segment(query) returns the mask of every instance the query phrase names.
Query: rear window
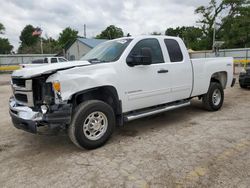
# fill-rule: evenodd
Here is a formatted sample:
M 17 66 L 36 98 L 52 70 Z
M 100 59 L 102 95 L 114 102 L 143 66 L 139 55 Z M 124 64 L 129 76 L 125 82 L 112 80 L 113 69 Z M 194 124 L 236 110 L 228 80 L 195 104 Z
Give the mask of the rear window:
M 177 41 L 173 39 L 165 39 L 164 41 L 168 51 L 171 63 L 172 62 L 179 62 L 183 61 L 183 55 L 180 47 Z
M 68 61 L 63 58 L 59 58 L 59 62 L 65 62 Z
M 48 63 L 48 58 L 45 58 L 44 61 L 44 63 Z
M 57 63 L 57 58 L 51 58 L 51 63 Z

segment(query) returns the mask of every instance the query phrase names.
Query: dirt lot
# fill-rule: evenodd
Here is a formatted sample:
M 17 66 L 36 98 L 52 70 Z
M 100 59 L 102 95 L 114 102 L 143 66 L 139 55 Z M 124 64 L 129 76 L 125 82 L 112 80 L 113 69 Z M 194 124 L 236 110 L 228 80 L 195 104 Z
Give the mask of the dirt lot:
M 33 135 L 16 129 L 12 126 L 8 112 L 8 100 L 11 90 L 8 84 L 9 75 L 0 75 L 0 168 L 0 187 L 70 187 L 140 187 L 144 188 L 149 187 L 250 187 L 250 90 L 240 89 L 238 84 L 233 88 L 225 91 L 225 102 L 223 107 L 220 111 L 211 113 L 203 110 L 200 101 L 194 99 L 191 106 L 173 111 L 135 121 L 128 124 L 123 128 L 118 128 L 109 142 L 103 147 L 92 151 L 80 150 L 73 145 L 66 135 L 52 136 Z

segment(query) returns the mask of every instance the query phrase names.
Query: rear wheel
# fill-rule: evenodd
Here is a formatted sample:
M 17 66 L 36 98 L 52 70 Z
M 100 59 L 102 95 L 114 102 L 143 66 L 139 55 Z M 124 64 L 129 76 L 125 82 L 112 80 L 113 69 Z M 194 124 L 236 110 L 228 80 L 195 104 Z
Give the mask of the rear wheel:
M 220 83 L 215 82 L 211 82 L 210 85 L 209 89 L 207 93 L 208 94 L 203 95 L 203 96 L 202 100 L 205 108 L 206 109 L 210 111 L 215 111 L 219 110 L 222 106 L 224 101 L 224 92 L 222 87 Z
M 115 124 L 115 118 L 113 110 L 109 105 L 101 101 L 97 100 L 91 100 L 82 103 L 76 108 L 73 117 L 71 124 L 68 131 L 70 138 L 75 145 L 81 148 L 94 149 L 99 147 L 105 144 L 110 137 L 113 131 Z

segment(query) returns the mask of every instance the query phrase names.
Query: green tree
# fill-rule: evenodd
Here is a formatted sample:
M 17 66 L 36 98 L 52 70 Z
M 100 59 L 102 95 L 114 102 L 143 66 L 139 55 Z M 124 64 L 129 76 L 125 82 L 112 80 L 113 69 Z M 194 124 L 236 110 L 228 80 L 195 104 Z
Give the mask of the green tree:
M 1 22 L 0 24 L 0 34 L 4 34 L 5 28 L 3 24 Z
M 113 25 L 108 26 L 105 30 L 104 29 L 101 33 L 101 34 L 98 35 L 94 38 L 101 39 L 112 39 L 119 38 L 124 36 L 124 34 L 121 28 L 119 28 Z
M 44 53 L 51 53 L 55 54 L 54 53 L 56 54 L 62 51 L 62 49 L 60 45 L 59 46 L 59 42 L 51 37 L 47 37 L 49 38 L 43 39 L 43 45 Z
M 48 54 L 56 54 L 62 51 L 62 49 L 60 45 L 59 46 L 58 41 L 50 37 L 46 38 L 42 38 L 43 49 L 43 53 Z M 17 52 L 24 54 L 37 54 L 41 53 L 41 44 L 39 40 L 38 42 L 34 44 L 31 46 L 23 46 L 18 49 L 19 51 Z
M 68 27 L 64 29 L 59 35 L 58 41 L 59 45 L 63 48 L 67 43 L 71 42 L 77 38 L 78 36 L 78 31 L 75 30 L 70 28 L 71 27 Z
M 41 49 L 40 42 L 38 42 L 32 45 L 33 46 L 21 45 L 19 46 L 18 51 L 19 54 L 39 54 L 41 53 Z
M 7 38 L 4 38 L 0 37 L 0 54 L 7 54 L 11 53 L 11 52 L 13 48 L 13 46 L 12 46 Z M 3 24 L 1 22 L 0 24 L 0 34 L 4 34 L 5 28 Z
M 185 43 L 187 47 L 187 48 L 195 50 L 199 50 L 206 49 L 205 46 L 206 46 L 205 43 L 206 42 L 202 32 L 202 29 L 198 28 L 199 27 L 195 27 L 191 26 L 193 27 L 185 27 L 169 28 L 165 31 L 165 35 L 172 36 L 174 36 L 182 38 Z
M 0 54 L 10 54 L 13 48 L 14 47 L 10 44 L 8 39 L 4 38 L 0 38 Z
M 181 38 L 182 38 L 182 31 L 180 27 L 176 27 L 178 28 L 169 28 L 165 31 L 165 35 L 172 36 L 176 36 L 177 38 L 177 36 Z
M 222 32 L 222 40 L 225 41 L 224 46 L 224 47 L 229 48 L 239 48 L 250 47 L 250 6 L 245 6 L 240 8 L 239 9 L 239 13 L 230 17 L 227 17 L 222 20 L 223 28 L 221 34 Z
M 34 45 L 35 44 L 39 41 L 39 37 L 37 36 L 32 36 L 32 34 L 35 29 L 32 25 L 26 25 L 22 31 L 21 30 L 21 34 L 19 38 L 20 38 L 21 43 L 21 47 L 30 46 Z
M 221 3 L 217 3 L 216 0 L 210 0 L 209 5 L 207 6 L 202 6 L 198 7 L 195 11 L 195 13 L 200 15 L 200 20 L 199 18 L 198 23 L 202 25 L 201 26 L 203 33 L 206 37 L 206 49 L 211 49 L 213 41 L 213 37 L 214 27 L 215 22 L 220 21 L 215 19 L 218 18 L 223 19 L 227 17 L 231 18 L 239 12 L 239 8 L 244 6 L 246 5 L 248 0 L 223 0 L 219 2 Z M 219 24 L 221 25 L 217 26 L 216 33 L 216 35 L 219 39 L 221 36 L 220 32 L 223 28 L 225 24 Z

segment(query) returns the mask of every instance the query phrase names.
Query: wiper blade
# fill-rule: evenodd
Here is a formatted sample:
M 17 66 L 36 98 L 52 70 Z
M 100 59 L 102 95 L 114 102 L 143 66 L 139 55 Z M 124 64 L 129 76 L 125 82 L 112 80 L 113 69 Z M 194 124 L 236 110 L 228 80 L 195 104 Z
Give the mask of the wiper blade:
M 89 61 L 91 63 L 95 63 L 106 62 L 103 60 L 101 60 L 97 58 L 94 58 L 86 60 Z

